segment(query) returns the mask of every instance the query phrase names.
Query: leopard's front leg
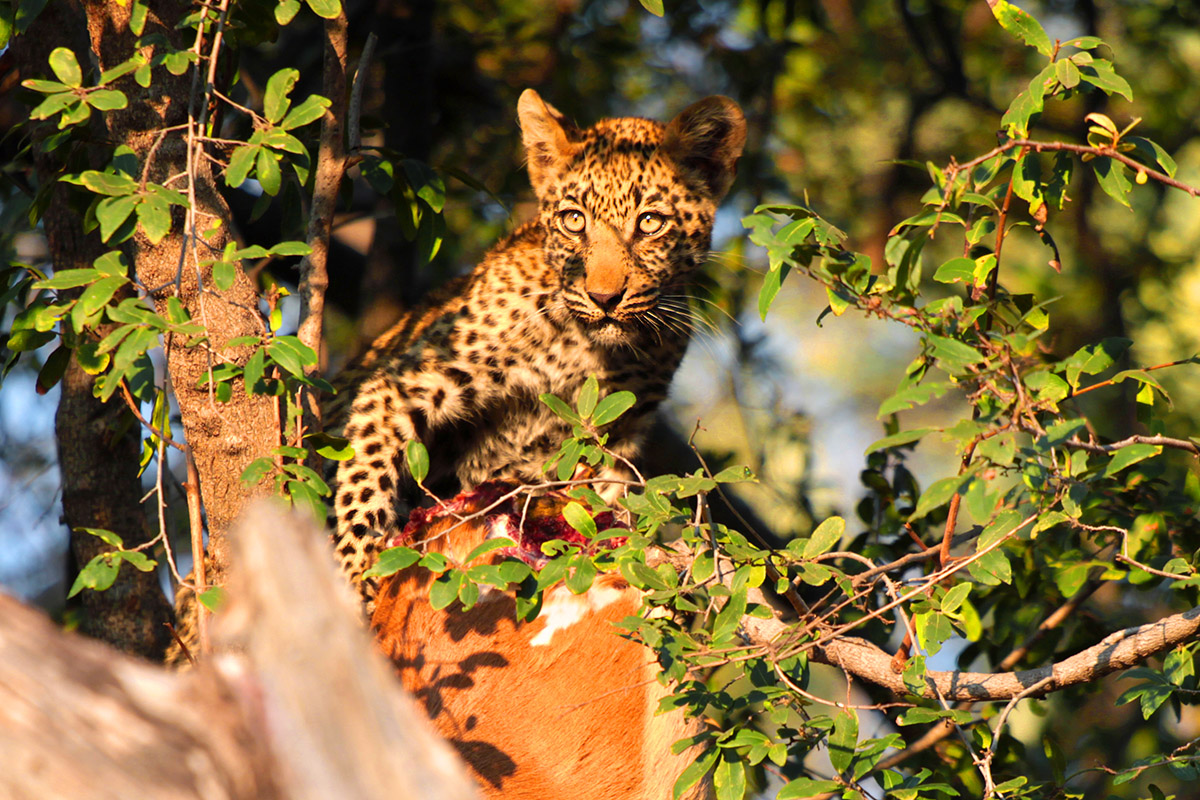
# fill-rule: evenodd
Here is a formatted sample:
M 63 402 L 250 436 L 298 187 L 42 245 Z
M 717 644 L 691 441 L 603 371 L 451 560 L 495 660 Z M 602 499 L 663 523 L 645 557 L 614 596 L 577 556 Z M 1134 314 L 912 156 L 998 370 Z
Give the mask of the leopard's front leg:
M 340 463 L 337 469 L 335 507 L 337 517 L 336 532 L 331 536 L 344 574 L 359 591 L 368 613 L 373 609 L 376 580 L 362 576 L 375 562 L 381 543 L 399 531 L 399 508 L 405 487 L 412 486 L 405 457 L 409 441 L 427 442 L 438 428 L 476 413 L 478 398 L 467 373 L 448 365 L 438 368 L 382 369 L 361 385 L 347 418 L 344 433 L 355 453 L 350 459 Z

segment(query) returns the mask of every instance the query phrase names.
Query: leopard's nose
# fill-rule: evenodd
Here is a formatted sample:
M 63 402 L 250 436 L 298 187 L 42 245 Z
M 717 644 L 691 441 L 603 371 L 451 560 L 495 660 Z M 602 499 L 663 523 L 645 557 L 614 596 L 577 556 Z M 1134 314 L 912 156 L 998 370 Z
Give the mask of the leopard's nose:
M 618 306 L 624 296 L 625 290 L 623 286 L 622 288 L 616 291 L 609 292 L 595 291 L 589 291 L 588 294 L 598 308 L 606 312 L 610 312 Z

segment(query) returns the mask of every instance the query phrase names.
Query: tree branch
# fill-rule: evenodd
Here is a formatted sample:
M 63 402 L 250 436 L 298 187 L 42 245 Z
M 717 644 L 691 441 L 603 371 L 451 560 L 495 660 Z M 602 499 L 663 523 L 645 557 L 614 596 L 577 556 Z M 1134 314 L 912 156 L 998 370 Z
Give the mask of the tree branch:
M 934 688 L 949 700 L 968 701 L 991 701 L 1008 700 L 1021 695 L 1036 683 L 1048 681 L 1029 696 L 1040 697 L 1068 687 L 1092 681 L 1109 674 L 1135 666 L 1151 656 L 1197 637 L 1200 633 L 1200 606 L 1144 625 L 1132 627 L 1111 634 L 1092 647 L 1051 665 L 1016 672 L 982 673 L 956 671 L 929 671 L 926 676 L 930 686 L 924 696 L 934 697 Z M 841 637 L 816 646 L 809 652 L 815 661 L 837 667 L 857 677 L 899 693 L 908 692 L 900 675 L 891 669 L 892 656 L 872 643 L 857 637 Z M 777 618 L 763 620 L 746 617 L 743 624 L 752 644 L 769 647 L 789 626 Z M 766 600 L 751 597 L 752 601 L 768 605 Z

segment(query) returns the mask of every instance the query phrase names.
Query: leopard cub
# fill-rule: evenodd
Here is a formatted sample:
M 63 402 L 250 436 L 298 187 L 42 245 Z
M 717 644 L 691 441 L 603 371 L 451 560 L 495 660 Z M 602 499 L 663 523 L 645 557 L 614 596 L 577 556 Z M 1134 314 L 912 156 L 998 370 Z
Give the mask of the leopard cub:
M 517 110 L 539 214 L 494 247 L 471 273 L 449 283 L 386 332 L 345 376 L 326 420 L 352 442 L 354 457 L 338 465 L 335 490 L 336 530 L 331 536 L 345 571 L 370 607 L 376 586 L 362 575 L 374 561 L 380 539 L 398 532 L 414 488 L 404 460 L 408 441 L 425 443 L 431 462 L 426 485 L 444 497 L 495 478 L 534 483 L 571 429 L 537 399 L 544 392 L 572 399 L 589 375 L 596 375 L 604 392 L 631 390 L 639 401 L 609 431 L 609 446 L 622 457 L 635 458 L 656 406 L 662 401 L 688 343 L 688 279 L 707 256 L 716 206 L 729 188 L 745 139 L 745 120 L 736 103 L 716 95 L 687 107 L 667 125 L 640 118 L 605 119 L 586 129 L 576 128 L 532 90 L 523 92 Z

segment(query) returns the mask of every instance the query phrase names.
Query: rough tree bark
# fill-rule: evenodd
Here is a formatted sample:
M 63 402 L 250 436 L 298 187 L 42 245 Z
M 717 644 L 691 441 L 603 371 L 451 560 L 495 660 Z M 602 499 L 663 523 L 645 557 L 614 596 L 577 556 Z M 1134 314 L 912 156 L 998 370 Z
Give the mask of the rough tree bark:
M 141 283 L 154 291 L 153 301 L 164 316 L 167 298 L 177 295 L 194 320 L 207 326 L 212 354 L 203 347 L 184 347 L 182 341 L 166 342 L 170 380 L 180 410 L 185 435 L 197 464 L 209 535 L 208 551 L 214 571 L 208 582 L 221 583 L 229 560 L 226 533 L 254 490 L 238 480 L 243 467 L 254 459 L 268 454 L 278 443 L 278 430 L 271 398 L 236 392 L 228 403 L 218 403 L 198 384 L 220 353 L 243 365 L 252 352 L 250 347 L 227 352 L 224 345 L 234 337 L 264 333 L 254 285 L 240 270 L 232 289 L 218 293 L 212 287 L 211 268 L 198 263 L 219 256 L 230 236 L 228 207 L 219 192 L 209 159 L 199 158 L 191 167 L 194 208 L 199 237 L 191 240 L 177 216 L 172 232 L 155 246 L 139 231 L 126 248 Z M 190 70 L 177 77 L 160 68 L 148 90 L 142 88 L 128 75 L 115 84 L 129 96 L 128 107 L 105 114 L 111 142 L 127 144 L 137 155 L 150 180 L 160 183 L 188 171 L 186 127 L 190 104 L 199 105 Z M 132 5 L 91 0 L 84 5 L 91 45 L 102 70 L 124 62 L 135 50 L 136 37 L 127 26 Z M 175 24 L 197 8 L 194 4 L 173 0 L 150 5 L 144 34 L 161 33 L 180 49 L 192 48 L 191 29 L 178 29 Z
M 76 570 L 108 547 L 99 538 L 76 530 L 85 527 L 112 530 L 130 547 L 150 539 L 139 501 L 142 493 L 137 473 L 140 444 L 135 420 L 119 402 L 102 403 L 93 396 L 94 377 L 82 370 L 73 355 L 63 376 L 55 429 L 62 483 L 64 521 L 71 530 L 71 555 Z M 170 638 L 165 623 L 171 620 L 171 611 L 154 574 L 125 568 L 108 592 L 84 592 L 79 599 L 83 610 L 79 630 L 126 651 L 159 660 Z M 45 77 L 48 58 L 53 47 L 65 45 L 85 57 L 89 40 L 80 12 L 66 3 L 54 3 L 45 8 L 28 32 L 12 41 L 12 50 L 21 78 Z M 91 267 L 93 261 L 108 250 L 96 233 L 84 234 L 82 216 L 68 203 L 69 187 L 61 183 L 54 188 L 42 221 L 55 271 Z M 34 160 L 38 185 L 54 185 L 60 169 L 52 156 L 35 150 Z

